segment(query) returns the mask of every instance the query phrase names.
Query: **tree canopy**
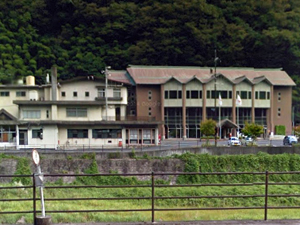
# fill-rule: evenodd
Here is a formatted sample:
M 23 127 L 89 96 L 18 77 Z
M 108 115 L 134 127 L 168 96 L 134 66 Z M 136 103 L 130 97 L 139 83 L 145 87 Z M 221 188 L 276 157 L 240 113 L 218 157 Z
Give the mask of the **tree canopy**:
M 188 1 L 176 0 L 147 0 L 143 1 L 131 0 L 37 0 L 33 1 L 25 0 L 1 0 L 0 5 L 1 9 L 0 16 L 0 83 L 8 83 L 17 78 L 29 75 L 35 75 L 38 82 L 43 82 L 48 71 L 52 65 L 57 65 L 60 78 L 65 79 L 81 75 L 92 74 L 99 74 L 105 65 L 109 65 L 114 69 L 124 69 L 128 64 L 184 66 L 213 66 L 214 50 L 217 49 L 218 55 L 222 60 L 220 66 L 230 66 L 272 68 L 282 68 L 286 71 L 299 83 L 300 57 L 300 0 L 266 0 L 262 1 L 252 0 L 240 0 L 236 1 L 222 0 L 192 0 Z M 300 91 L 298 87 L 294 89 L 293 99 L 295 103 L 300 101 Z

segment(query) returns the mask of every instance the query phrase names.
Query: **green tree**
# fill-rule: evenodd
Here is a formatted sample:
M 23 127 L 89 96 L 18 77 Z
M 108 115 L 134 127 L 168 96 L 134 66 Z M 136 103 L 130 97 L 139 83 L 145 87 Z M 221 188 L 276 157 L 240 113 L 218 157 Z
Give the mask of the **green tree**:
M 246 135 L 246 136 L 250 136 L 255 140 L 259 135 L 263 134 L 263 126 L 253 123 L 248 123 L 246 122 L 245 126 L 242 130 L 242 133 Z
M 211 119 L 207 119 L 209 120 L 205 120 L 201 122 L 200 126 L 200 130 L 201 134 L 203 134 L 205 136 L 213 136 L 215 135 L 216 121 L 215 121 Z M 207 144 L 209 140 L 207 138 Z

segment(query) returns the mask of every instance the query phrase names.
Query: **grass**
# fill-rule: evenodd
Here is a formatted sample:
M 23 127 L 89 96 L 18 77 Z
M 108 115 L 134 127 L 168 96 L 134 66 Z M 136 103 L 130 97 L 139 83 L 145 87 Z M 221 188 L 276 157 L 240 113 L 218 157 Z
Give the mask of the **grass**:
M 52 198 L 91 198 L 102 197 L 106 198 L 117 197 L 151 197 L 151 188 L 119 188 L 101 189 L 95 188 L 75 189 L 56 189 L 44 188 L 46 215 L 51 215 L 53 223 L 69 223 L 100 222 L 136 222 L 151 221 L 151 211 L 143 212 L 112 212 L 72 213 L 47 213 L 47 211 L 76 210 L 95 210 L 134 209 L 151 209 L 151 200 L 116 200 L 110 201 L 106 200 L 64 201 L 52 201 L 46 200 Z M 245 209 L 241 210 L 201 210 L 155 211 L 155 221 L 182 221 L 205 220 L 264 220 L 264 210 L 258 209 L 249 210 Z M 186 209 L 190 208 L 217 207 L 237 207 L 264 206 L 264 197 L 258 198 L 253 197 L 249 198 L 225 198 L 209 199 L 205 198 L 195 199 L 179 199 L 155 200 L 155 209 L 170 208 L 182 208 Z M 245 195 L 264 194 L 264 186 L 250 186 L 246 187 L 219 187 L 155 188 L 155 196 L 198 196 Z M 0 202 L 0 212 L 11 211 L 32 211 L 32 201 L 16 201 Z M 0 199 L 10 198 L 14 199 L 25 198 L 32 198 L 32 189 L 3 189 L 0 193 Z M 289 209 L 281 210 L 268 210 L 268 219 L 299 219 L 300 217 L 297 209 Z M 2 214 L 0 217 L 0 224 L 15 224 L 17 220 L 24 216 L 27 223 L 33 223 L 33 215 L 30 213 L 17 213 L 15 214 Z M 269 198 L 269 206 L 300 206 L 300 198 L 292 197 L 279 198 Z M 293 194 L 300 193 L 300 188 L 296 186 L 269 186 L 269 194 Z M 37 209 L 40 210 L 40 202 L 37 202 Z M 11 184 L 5 184 L 4 186 L 11 186 Z

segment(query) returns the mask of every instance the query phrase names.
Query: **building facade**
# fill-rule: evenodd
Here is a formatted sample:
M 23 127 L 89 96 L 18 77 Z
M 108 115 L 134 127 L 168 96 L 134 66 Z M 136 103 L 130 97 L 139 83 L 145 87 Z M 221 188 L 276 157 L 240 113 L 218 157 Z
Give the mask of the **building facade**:
M 127 69 L 127 74 L 136 90 L 136 113 L 140 116 L 152 115 L 163 122 L 159 130 L 162 138 L 200 138 L 200 122 L 206 119 L 214 119 L 222 130 L 218 133 L 224 138 L 228 137 L 230 133 L 235 134 L 243 128 L 247 122 L 262 125 L 264 128 L 264 137 L 275 134 L 275 125 L 284 125 L 286 128 L 286 133 L 291 135 L 292 131 L 291 113 L 292 107 L 292 88 L 295 84 L 288 74 L 280 69 L 229 68 L 219 68 L 215 71 L 209 68 L 187 67 L 162 67 L 140 66 L 129 66 Z M 237 105 L 238 95 L 242 103 Z M 219 106 L 219 97 L 223 104 Z
M 84 77 L 77 77 L 69 80 L 57 81 L 56 69 L 52 68 L 51 75 L 43 85 L 36 85 L 34 76 L 27 76 L 25 85 L 21 82 L 13 85 L 0 85 L 0 146 L 22 148 L 81 148 L 124 147 L 128 145 L 159 145 L 160 138 L 164 139 L 177 138 L 182 139 L 201 138 L 200 123 L 208 118 L 216 121 L 220 129 L 219 134 L 222 138 L 228 137 L 230 133 L 234 135 L 244 127 L 247 122 L 259 124 L 264 127 L 264 136 L 275 134 L 275 125 L 282 125 L 286 126 L 286 134 L 292 134 L 292 87 L 296 85 L 286 72 L 279 69 L 229 68 L 219 68 L 215 71 L 209 68 L 187 67 L 130 66 L 124 71 L 110 71 L 103 79 L 92 76 Z M 242 103 L 237 105 L 237 99 Z
M 56 68 L 52 68 L 51 81 L 43 85 L 35 85 L 35 80 L 33 76 L 27 76 L 25 85 L 21 83 L 14 85 L 0 85 L 1 108 L 0 115 L 0 146 L 23 148 L 41 148 L 54 149 L 73 148 L 75 149 L 111 147 L 124 147 L 127 145 L 158 145 L 158 122 L 148 117 L 144 118 L 135 116 L 127 116 L 128 98 L 128 90 L 131 85 L 125 76 L 125 71 L 110 71 L 107 85 L 104 78 L 97 78 L 93 76 L 83 77 L 79 77 L 69 80 L 57 82 Z

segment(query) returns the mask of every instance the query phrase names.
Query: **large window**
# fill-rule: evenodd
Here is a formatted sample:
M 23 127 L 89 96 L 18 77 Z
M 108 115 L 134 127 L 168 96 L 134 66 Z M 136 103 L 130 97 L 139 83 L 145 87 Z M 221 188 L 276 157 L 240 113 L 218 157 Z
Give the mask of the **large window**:
M 93 129 L 93 130 L 92 134 L 93 138 L 121 138 L 121 136 L 122 130 L 120 129 Z
M 87 108 L 67 108 L 66 111 L 67 117 L 87 117 Z
M 67 132 L 68 138 L 88 138 L 88 129 L 68 129 Z
M 180 90 L 168 90 L 170 91 L 165 91 L 165 99 L 181 99 L 182 97 L 182 91 Z
M 120 98 L 121 96 L 121 90 L 119 89 L 113 89 L 113 97 L 116 98 Z
M 8 97 L 9 96 L 9 92 L 7 91 L 1 91 L 0 94 L 1 97 Z
M 241 91 L 241 99 L 247 99 L 247 91 Z
M 41 117 L 41 111 L 39 110 L 23 110 L 23 118 L 26 119 L 40 119 Z
M 105 89 L 104 88 L 102 89 L 98 89 L 98 97 L 105 97 Z
M 43 133 L 42 129 L 33 129 L 32 132 L 32 138 L 41 138 L 42 133 Z
M 16 93 L 16 97 L 25 97 L 26 96 L 26 92 L 24 91 L 17 91 Z

